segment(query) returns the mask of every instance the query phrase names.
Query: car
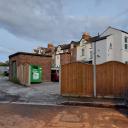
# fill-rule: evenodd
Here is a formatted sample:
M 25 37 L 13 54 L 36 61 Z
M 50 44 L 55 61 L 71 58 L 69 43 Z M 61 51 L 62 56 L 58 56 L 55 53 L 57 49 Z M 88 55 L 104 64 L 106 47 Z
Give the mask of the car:
M 4 71 L 4 76 L 9 76 L 9 71 Z

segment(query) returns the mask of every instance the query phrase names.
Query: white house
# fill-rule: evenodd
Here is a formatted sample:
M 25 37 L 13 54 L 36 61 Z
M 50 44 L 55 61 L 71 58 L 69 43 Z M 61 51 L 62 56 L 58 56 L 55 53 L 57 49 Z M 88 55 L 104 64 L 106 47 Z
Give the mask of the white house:
M 94 43 L 96 43 L 96 64 L 101 64 L 105 62 L 112 61 L 117 61 L 125 63 L 128 63 L 128 32 L 111 27 L 108 27 L 103 33 L 98 36 L 94 37 L 89 37 L 91 38 L 87 40 L 84 38 L 82 38 L 80 42 L 80 45 L 77 46 L 77 61 L 82 61 L 88 63 L 94 63 Z M 83 35 L 86 35 L 87 37 L 87 33 Z
M 65 44 L 61 45 L 58 45 L 56 48 L 54 58 L 55 56 L 55 66 L 53 67 L 59 68 L 61 64 L 60 60 L 61 62 L 60 58 L 61 54 L 65 53 L 69 53 L 70 51 L 70 44 Z
M 82 36 L 81 40 L 80 41 L 79 45 L 77 45 L 77 52 L 76 57 L 77 55 L 76 60 L 77 61 L 79 61 L 87 63 L 92 63 L 93 55 L 92 47 L 92 43 L 90 42 L 90 38 L 91 38 L 88 33 L 85 32 Z
M 93 60 L 92 56 L 93 58 L 92 44 L 92 43 L 87 41 L 83 39 L 79 42 L 81 43 L 77 46 L 77 59 L 75 60 L 88 63 L 92 63 L 92 58 Z
M 128 62 L 128 32 L 126 32 L 122 30 L 117 29 L 112 27 L 108 27 L 100 36 L 98 40 L 96 42 L 96 64 L 100 64 L 108 61 L 117 61 L 121 62 L 126 63 Z

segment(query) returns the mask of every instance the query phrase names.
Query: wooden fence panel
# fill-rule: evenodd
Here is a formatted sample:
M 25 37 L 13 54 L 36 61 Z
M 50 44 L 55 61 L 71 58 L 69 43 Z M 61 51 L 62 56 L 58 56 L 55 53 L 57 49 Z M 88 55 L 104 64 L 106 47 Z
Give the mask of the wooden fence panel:
M 96 68 L 96 88 L 97 96 L 112 96 L 113 92 L 113 63 L 104 63 L 106 64 L 97 65 Z
M 114 77 L 113 81 L 114 83 L 114 88 L 113 92 L 114 96 L 119 97 L 121 96 L 122 98 L 124 95 L 126 86 L 128 85 L 128 74 L 127 76 L 128 72 L 127 74 L 128 69 L 127 71 L 127 65 L 122 63 L 117 63 L 113 62 L 114 64 L 114 75 L 113 73 Z
M 93 85 L 92 70 L 92 65 L 86 65 L 82 63 L 76 62 L 78 63 L 73 63 L 65 65 L 62 66 L 61 71 L 61 93 L 64 95 L 81 96 L 90 96 L 94 95 L 92 93 L 93 86 L 92 88 Z
M 102 64 L 96 66 L 96 88 L 97 96 L 104 97 L 124 97 L 124 95 L 128 89 L 128 65 L 119 62 L 111 61 L 113 62 L 109 62 Z M 67 64 L 62 66 L 61 75 L 61 93 L 62 95 L 81 96 L 93 96 L 93 65 L 80 63 L 81 62 L 74 62 L 76 63 Z

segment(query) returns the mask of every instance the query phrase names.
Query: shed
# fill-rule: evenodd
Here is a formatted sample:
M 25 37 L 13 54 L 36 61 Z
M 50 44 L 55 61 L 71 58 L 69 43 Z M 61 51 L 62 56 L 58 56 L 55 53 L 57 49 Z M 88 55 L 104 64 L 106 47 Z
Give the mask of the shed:
M 26 85 L 30 85 L 31 83 L 31 65 L 37 66 L 41 67 L 43 74 L 41 77 L 42 81 L 47 82 L 51 81 L 51 67 L 52 57 L 50 56 L 36 54 L 23 52 L 18 52 L 9 56 L 9 78 L 11 81 L 18 82 L 21 84 Z

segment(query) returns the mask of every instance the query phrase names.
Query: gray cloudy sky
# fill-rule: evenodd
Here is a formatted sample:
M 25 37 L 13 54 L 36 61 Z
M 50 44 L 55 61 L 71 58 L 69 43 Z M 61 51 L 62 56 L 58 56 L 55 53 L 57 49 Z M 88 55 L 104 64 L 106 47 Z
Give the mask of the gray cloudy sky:
M 0 0 L 0 60 L 6 60 L 9 54 L 19 51 L 27 51 L 31 52 L 34 47 L 43 46 L 47 46 L 47 42 L 52 42 L 55 44 L 59 44 L 65 42 L 69 42 L 72 40 L 79 40 L 83 32 L 87 31 L 91 34 L 94 35 L 105 30 L 107 26 L 111 26 L 119 28 L 128 31 L 128 0 Z

